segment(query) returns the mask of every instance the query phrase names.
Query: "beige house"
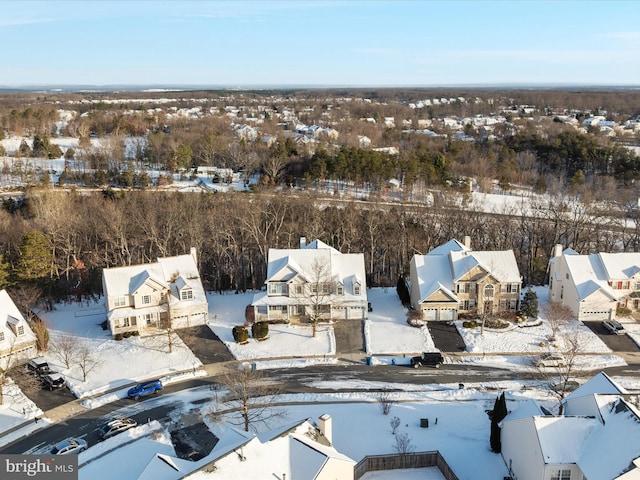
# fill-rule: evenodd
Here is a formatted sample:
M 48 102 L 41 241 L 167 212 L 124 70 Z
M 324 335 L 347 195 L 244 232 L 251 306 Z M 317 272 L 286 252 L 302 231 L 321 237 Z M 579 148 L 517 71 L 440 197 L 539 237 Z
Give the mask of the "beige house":
M 191 253 L 172 257 L 159 258 L 156 263 L 104 269 L 102 281 L 109 327 L 113 335 L 134 332 L 152 331 L 169 325 L 173 328 L 182 328 L 206 323 L 208 316 L 208 304 L 197 266 L 196 251 L 192 248 Z
M 37 356 L 36 337 L 35 335 L 13 301 L 5 290 L 0 290 L 0 369 L 7 369 L 14 365 L 23 363 Z
M 466 236 L 464 244 L 454 239 L 434 249 L 426 255 L 413 255 L 410 266 L 410 285 L 411 307 L 421 313 L 421 318 L 430 321 L 455 321 L 460 313 L 475 315 L 487 314 L 494 315 L 508 311 L 516 311 L 519 307 L 520 290 L 522 281 L 513 251 L 473 251 L 470 247 L 470 238 Z

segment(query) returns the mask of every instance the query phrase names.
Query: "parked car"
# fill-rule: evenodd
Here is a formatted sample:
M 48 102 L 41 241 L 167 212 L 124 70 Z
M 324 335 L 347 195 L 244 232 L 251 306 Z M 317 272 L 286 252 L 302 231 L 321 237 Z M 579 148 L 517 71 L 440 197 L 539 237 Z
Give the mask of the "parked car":
M 51 450 L 51 454 L 58 455 L 78 454 L 88 448 L 88 444 L 85 440 L 78 438 L 69 438 L 56 444 Z
M 28 362 L 26 367 L 28 372 L 32 374 L 40 376 L 45 375 L 51 372 L 48 362 L 42 357 L 38 357 L 33 359 Z
M 613 320 L 607 320 L 602 322 L 603 327 L 607 330 L 612 334 L 621 335 L 625 333 L 624 326 L 617 321 Z
M 119 419 L 114 419 L 103 425 L 97 430 L 99 434 L 102 439 L 106 439 L 117 434 L 134 427 L 138 425 L 136 421 L 130 418 L 117 418 Z
M 65 387 L 66 383 L 62 375 L 56 372 L 51 372 L 47 374 L 40 377 L 42 382 L 43 386 L 51 391 L 57 389 Z
M 418 368 L 421 366 L 430 366 L 435 368 L 439 368 L 442 363 L 444 363 L 444 359 L 441 353 L 437 352 L 426 352 L 421 355 L 413 357 L 411 358 L 410 363 L 413 368 Z
M 533 362 L 536 367 L 561 367 L 566 365 L 566 361 L 564 355 L 557 353 L 546 353 L 541 355 Z
M 146 396 L 157 393 L 162 390 L 163 386 L 161 381 L 158 379 L 154 380 L 140 383 L 128 390 L 127 397 L 137 400 L 141 397 Z

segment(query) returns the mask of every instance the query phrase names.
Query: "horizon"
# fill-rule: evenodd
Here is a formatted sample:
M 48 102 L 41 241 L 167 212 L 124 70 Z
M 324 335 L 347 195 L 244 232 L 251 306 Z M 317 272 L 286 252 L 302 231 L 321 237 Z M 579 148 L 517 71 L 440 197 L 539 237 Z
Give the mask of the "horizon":
M 333 1 L 144 1 L 82 2 L 54 0 L 50 1 L 0 1 L 0 39 L 5 45 L 2 88 L 68 87 L 117 88 L 139 86 L 174 86 L 235 89 L 262 88 L 469 88 L 541 87 L 638 86 L 640 77 L 640 64 L 632 59 L 640 57 L 640 3 L 628 0 L 578 2 L 564 0 L 518 1 Z

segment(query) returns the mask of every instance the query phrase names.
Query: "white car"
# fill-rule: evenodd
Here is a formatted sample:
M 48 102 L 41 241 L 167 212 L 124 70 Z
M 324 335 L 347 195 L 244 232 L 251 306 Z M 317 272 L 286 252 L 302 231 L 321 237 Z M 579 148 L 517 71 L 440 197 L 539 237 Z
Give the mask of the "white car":
M 98 433 L 102 439 L 106 439 L 112 436 L 134 427 L 137 426 L 137 422 L 130 418 L 123 418 L 119 419 L 114 419 L 103 425 L 98 429 Z
M 69 438 L 56 444 L 52 449 L 50 453 L 56 455 L 61 455 L 78 454 L 83 451 L 87 449 L 88 445 L 86 441 L 82 439 L 76 438 Z
M 566 361 L 563 355 L 558 353 L 546 353 L 535 359 L 533 363 L 537 367 L 562 367 L 566 365 Z

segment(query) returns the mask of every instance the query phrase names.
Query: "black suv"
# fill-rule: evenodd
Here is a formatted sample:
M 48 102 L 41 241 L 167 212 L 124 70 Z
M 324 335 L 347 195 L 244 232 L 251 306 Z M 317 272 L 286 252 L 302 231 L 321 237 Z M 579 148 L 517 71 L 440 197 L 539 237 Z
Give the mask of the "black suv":
M 66 383 L 63 377 L 59 373 L 53 372 L 48 373 L 48 374 L 41 376 L 41 379 L 43 386 L 51 391 L 57 389 L 65 387 Z
M 51 373 L 51 370 L 48 363 L 43 357 L 38 357 L 33 359 L 28 362 L 26 367 L 28 372 L 35 375 L 42 376 Z
M 442 363 L 444 363 L 444 359 L 441 353 L 437 352 L 425 352 L 420 356 L 416 356 L 411 358 L 410 363 L 413 368 L 418 368 L 421 366 L 431 366 L 435 368 L 439 368 Z

